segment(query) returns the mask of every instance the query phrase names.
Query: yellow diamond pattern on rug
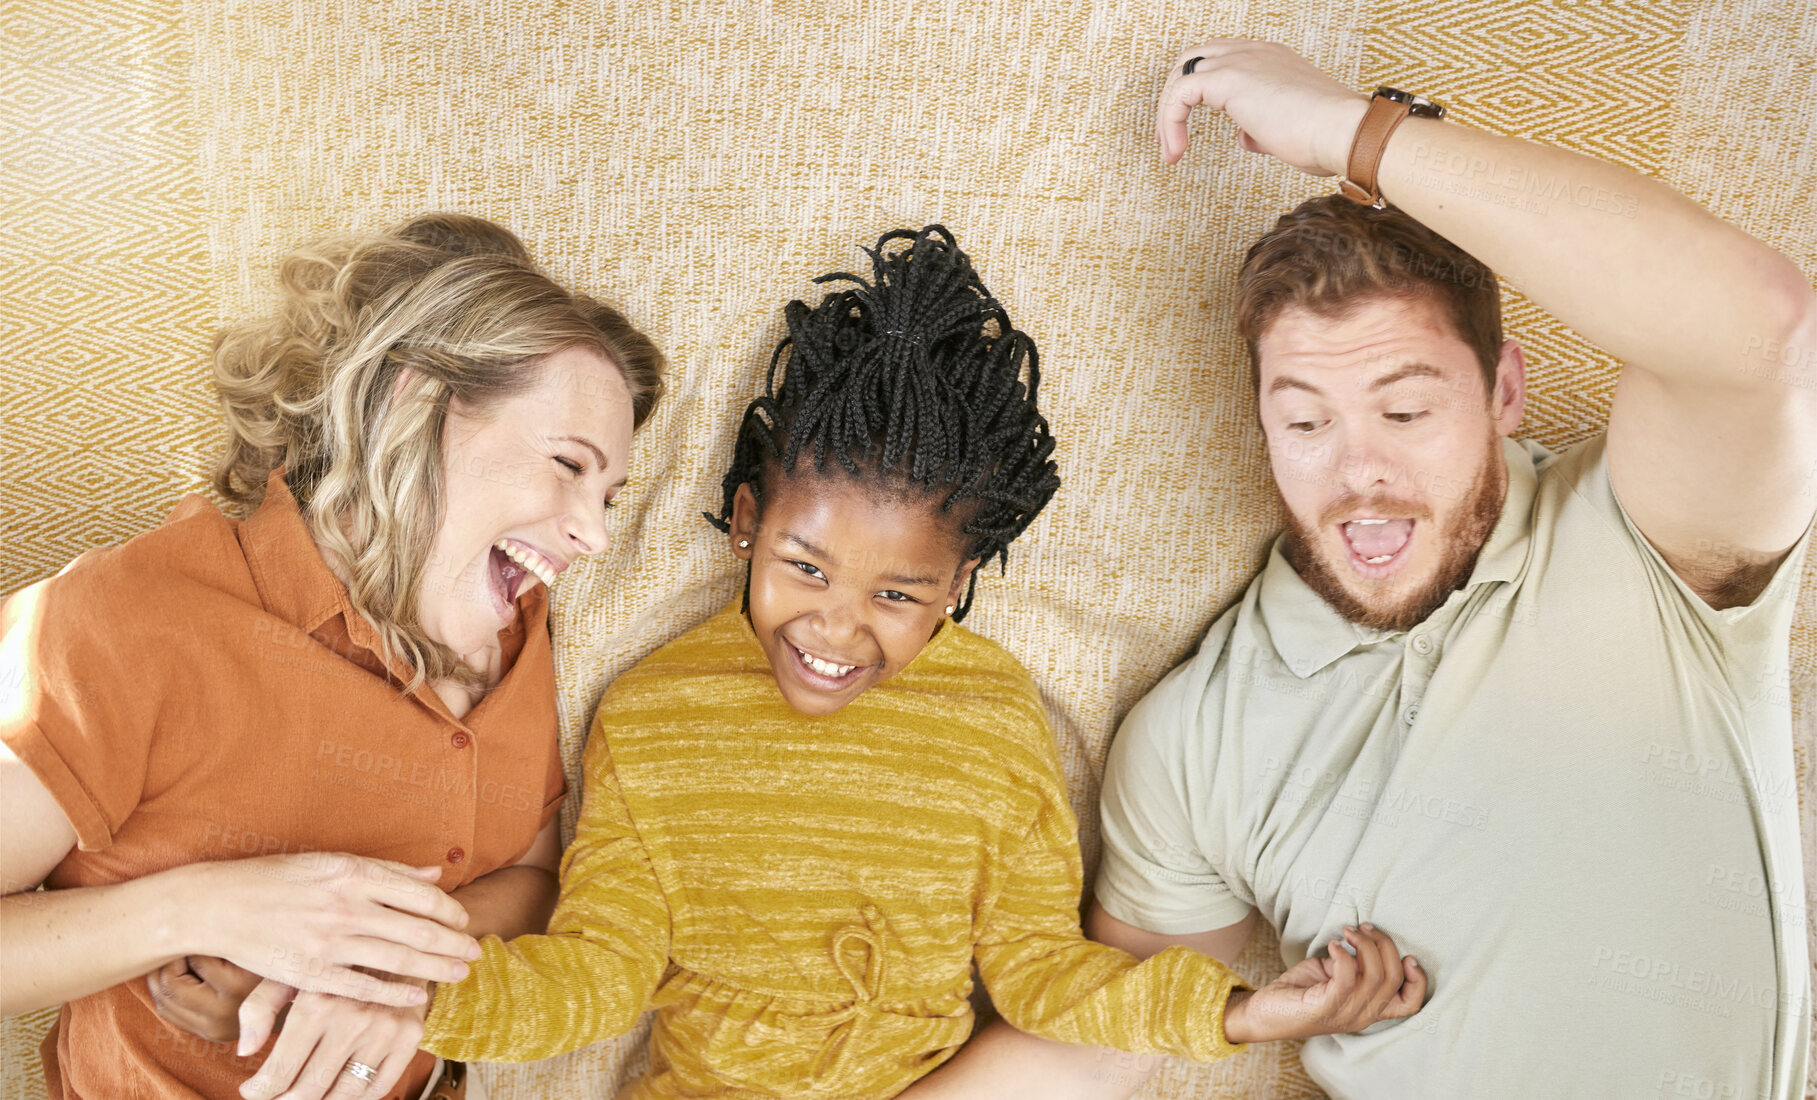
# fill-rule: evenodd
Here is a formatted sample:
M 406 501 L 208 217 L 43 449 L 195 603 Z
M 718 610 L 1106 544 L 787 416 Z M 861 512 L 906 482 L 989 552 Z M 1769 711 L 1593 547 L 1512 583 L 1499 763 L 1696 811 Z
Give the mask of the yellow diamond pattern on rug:
M 1449 6 L 1439 19 L 1425 9 L 1380 5 L 1364 37 L 1365 88 L 1382 83 L 1424 93 L 1447 104 L 1450 119 L 1491 131 L 1542 140 L 1658 176 L 1665 159 L 1690 3 L 1682 2 L 1637 4 L 1579 3 L 1567 0 L 1520 4 L 1480 1 Z M 1514 290 L 1504 287 L 1504 328 L 1527 350 L 1530 387 L 1524 431 L 1541 439 L 1575 442 L 1601 428 L 1620 364 Z M 1529 180 L 1536 217 L 1547 204 L 1572 201 L 1573 182 L 1567 179 Z M 1454 175 L 1461 200 L 1471 201 L 1470 175 Z
M 0 380 L 7 429 L 0 436 L 0 525 L 13 549 L 0 564 L 0 591 L 11 591 L 86 550 L 154 525 L 169 511 L 175 489 L 192 485 L 218 438 L 206 376 L 196 372 L 216 323 L 206 294 L 197 146 L 183 23 L 161 5 L 117 7 L 50 3 L 8 8 L 6 38 L 8 94 L 0 97 L 0 121 L 9 137 L 2 173 L 7 219 L 3 344 L 7 363 Z

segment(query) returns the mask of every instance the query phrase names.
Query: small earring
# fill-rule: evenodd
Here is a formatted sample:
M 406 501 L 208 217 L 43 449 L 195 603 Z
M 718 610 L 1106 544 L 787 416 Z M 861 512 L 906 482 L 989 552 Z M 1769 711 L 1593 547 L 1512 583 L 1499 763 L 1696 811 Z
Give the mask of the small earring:
M 945 609 L 945 613 L 950 616 L 955 610 L 955 605 L 948 605 Z
M 738 546 L 742 549 L 748 549 L 751 545 L 749 541 L 744 539 L 739 539 Z

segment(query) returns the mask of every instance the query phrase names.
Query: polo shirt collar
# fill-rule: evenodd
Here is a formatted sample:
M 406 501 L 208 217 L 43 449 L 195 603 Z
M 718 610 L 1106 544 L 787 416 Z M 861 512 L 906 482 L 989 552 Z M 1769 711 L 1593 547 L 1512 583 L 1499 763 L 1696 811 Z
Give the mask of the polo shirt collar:
M 376 629 L 353 605 L 344 585 L 323 559 L 279 467 L 269 475 L 264 500 L 252 516 L 239 525 L 240 544 L 264 609 L 310 635 L 338 616 L 350 641 L 372 653 L 400 683 L 409 681 L 412 669 L 399 660 L 384 661 L 384 647 Z M 528 631 L 544 625 L 547 591 L 539 584 L 518 598 L 518 616 L 498 634 L 509 664 L 513 665 Z M 416 693 L 432 708 L 455 720 L 428 685 L 420 685 Z
M 1276 539 L 1260 579 L 1259 608 L 1270 639 L 1288 668 L 1301 678 L 1311 676 L 1352 651 L 1396 637 L 1401 633 L 1367 628 L 1347 620 L 1302 580 L 1282 553 L 1284 537 Z M 1504 437 L 1501 444 L 1509 481 L 1500 516 L 1481 550 L 1468 582 L 1446 600 L 1446 608 L 1465 600 L 1478 585 L 1513 581 L 1523 572 L 1529 553 L 1533 505 L 1537 495 L 1536 448 Z
M 312 632 L 339 614 L 346 617 L 350 634 L 357 629 L 355 623 L 370 628 L 353 608 L 343 585 L 325 563 L 302 517 L 299 504 L 288 489 L 281 468 L 270 473 L 263 502 L 253 515 L 238 526 L 240 543 L 262 603 L 266 610 L 305 632 Z M 353 634 L 360 644 L 367 645 L 375 638 Z

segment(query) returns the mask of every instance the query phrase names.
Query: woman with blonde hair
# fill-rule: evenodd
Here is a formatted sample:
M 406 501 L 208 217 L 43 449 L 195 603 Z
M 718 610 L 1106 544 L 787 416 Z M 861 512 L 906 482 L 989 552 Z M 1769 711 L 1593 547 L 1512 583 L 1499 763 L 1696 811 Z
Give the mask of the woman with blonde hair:
M 283 299 L 274 318 L 230 328 L 215 344 L 215 371 L 231 438 L 215 486 L 246 515 L 232 519 L 201 497 L 185 497 L 165 524 L 120 546 L 91 552 L 0 604 L 0 877 L 4 878 L 0 1011 L 64 1005 L 44 1052 L 52 1097 L 422 1096 L 441 1067 L 416 1051 L 428 982 L 460 979 L 481 935 L 542 931 L 555 897 L 561 775 L 545 586 L 575 560 L 607 546 L 606 510 L 624 485 L 632 432 L 648 418 L 660 390 L 661 353 L 617 311 L 554 284 L 511 233 L 478 218 L 431 214 L 384 232 L 299 249 L 282 264 Z M 177 1030 L 156 1017 L 160 992 L 264 978 L 257 996 L 293 997 L 284 1031 L 263 1051 L 241 1051 Z

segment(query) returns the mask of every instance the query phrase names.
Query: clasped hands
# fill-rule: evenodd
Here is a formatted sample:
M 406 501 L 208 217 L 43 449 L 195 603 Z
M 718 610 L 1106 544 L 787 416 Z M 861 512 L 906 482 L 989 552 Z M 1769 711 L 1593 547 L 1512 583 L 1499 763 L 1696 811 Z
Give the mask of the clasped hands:
M 1409 1016 L 1421 1010 L 1428 987 L 1427 975 L 1412 956 L 1401 957 L 1393 940 L 1368 922 L 1359 927 L 1346 926 L 1341 940 L 1331 940 L 1327 957 L 1308 956 L 1259 990 L 1231 992 L 1224 1013 L 1224 1037 L 1233 1044 L 1347 1033 L 1361 1030 L 1381 1020 Z
M 460 904 L 432 884 L 441 871 L 337 853 L 309 853 L 196 865 L 201 889 L 197 914 L 218 929 L 207 941 L 221 944 L 223 957 L 191 956 L 171 962 L 146 976 L 153 1005 L 166 1022 L 215 1042 L 237 1041 L 242 1057 L 260 1050 L 283 1016 L 283 1028 L 260 1069 L 239 1090 L 249 1100 L 351 1100 L 384 1095 L 401 1078 L 421 1040 L 432 981 L 459 981 L 479 951 L 477 941 L 460 930 L 469 919 Z M 376 1071 L 369 1082 L 346 1069 L 353 1060 Z

